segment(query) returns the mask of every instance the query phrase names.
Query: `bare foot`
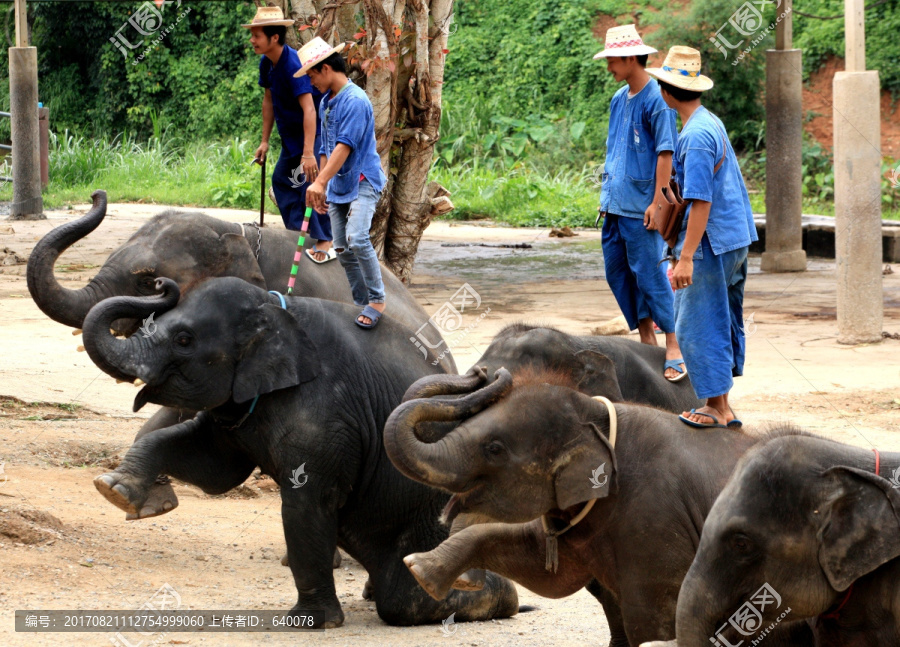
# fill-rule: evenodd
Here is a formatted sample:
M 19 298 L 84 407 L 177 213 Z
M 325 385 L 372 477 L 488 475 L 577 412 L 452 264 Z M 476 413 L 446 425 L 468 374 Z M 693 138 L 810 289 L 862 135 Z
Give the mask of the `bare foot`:
M 384 303 L 369 303 L 368 305 L 379 312 L 383 313 L 386 307 Z M 358 315 L 357 321 L 363 324 L 368 325 L 372 324 L 372 319 L 366 316 Z

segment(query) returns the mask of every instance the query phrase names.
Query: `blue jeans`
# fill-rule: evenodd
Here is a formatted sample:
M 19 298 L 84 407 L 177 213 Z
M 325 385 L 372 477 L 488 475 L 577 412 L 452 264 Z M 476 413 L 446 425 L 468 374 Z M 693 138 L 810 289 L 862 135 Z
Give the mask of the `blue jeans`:
M 361 180 L 357 198 L 352 202 L 344 204 L 329 203 L 329 214 L 334 240 L 334 246 L 338 253 L 338 258 L 347 275 L 354 301 L 358 305 L 365 305 L 369 303 L 385 303 L 385 293 L 378 256 L 370 239 L 369 232 L 377 204 L 380 198 L 380 192 L 376 192 L 368 180 Z
M 675 332 L 674 297 L 671 286 L 666 276 L 666 266 L 657 264 L 665 257 L 665 244 L 659 233 L 645 229 L 642 219 L 606 214 L 602 230 L 602 246 L 604 258 L 606 279 L 630 328 L 636 329 L 640 320 L 650 317 L 664 333 Z
M 301 170 L 295 173 L 302 163 L 302 155 L 288 156 L 283 148 L 273 173 L 272 185 L 278 207 L 286 229 L 300 231 L 305 214 L 306 204 L 306 190 L 310 184 Z M 310 237 L 318 241 L 332 241 L 331 225 L 327 215 L 314 211 L 310 217 L 309 232 Z
M 705 232 L 700 247 L 694 257 L 694 267 L 691 285 L 675 293 L 675 333 L 697 397 L 703 399 L 720 396 L 729 392 L 733 385 L 733 377 L 742 375 L 745 356 L 745 336 L 743 330 L 743 298 L 748 266 L 747 258 L 748 246 L 719 255 L 714 254 Z

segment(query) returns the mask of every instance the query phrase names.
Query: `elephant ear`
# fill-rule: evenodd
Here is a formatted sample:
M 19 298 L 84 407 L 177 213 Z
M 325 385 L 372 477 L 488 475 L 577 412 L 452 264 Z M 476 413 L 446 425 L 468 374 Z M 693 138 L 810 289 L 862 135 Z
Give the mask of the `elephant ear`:
M 312 341 L 293 316 L 286 310 L 271 304 L 263 304 L 245 322 L 247 328 L 241 344 L 241 354 L 236 368 L 232 397 L 239 404 L 260 395 L 311 381 L 317 377 L 320 367 L 320 359 Z
M 593 499 L 608 497 L 611 487 L 611 483 L 616 473 L 616 462 L 614 450 L 594 422 L 583 423 L 582 437 L 575 442 L 573 448 L 564 455 L 555 474 L 555 495 L 558 509 L 562 510 Z
M 241 235 L 232 233 L 227 233 L 220 236 L 220 240 L 224 247 L 224 252 L 221 257 L 222 263 L 217 269 L 216 276 L 230 276 L 240 278 L 261 289 L 267 289 L 266 282 L 247 238 Z
M 817 534 L 819 562 L 833 588 L 838 591 L 845 591 L 854 581 L 900 555 L 900 494 L 889 481 L 869 472 L 842 466 L 827 470 L 824 474 L 832 483 L 827 500 L 822 510 L 822 522 Z
M 575 353 L 576 368 L 574 377 L 578 390 L 589 396 L 602 395 L 614 402 L 620 402 L 624 400 L 620 388 L 614 363 L 608 356 L 589 350 L 583 350 Z

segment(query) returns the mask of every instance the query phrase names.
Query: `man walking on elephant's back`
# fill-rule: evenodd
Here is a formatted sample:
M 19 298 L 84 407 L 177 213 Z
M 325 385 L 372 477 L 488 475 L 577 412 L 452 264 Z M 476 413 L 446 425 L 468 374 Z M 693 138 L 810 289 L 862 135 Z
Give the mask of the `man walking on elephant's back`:
M 320 210 L 327 207 L 334 235 L 334 245 L 348 278 L 355 304 L 366 306 L 355 321 L 362 328 L 374 328 L 385 309 L 385 295 L 379 260 L 369 235 L 374 213 L 386 181 L 376 147 L 373 108 L 364 91 L 348 79 L 346 64 L 340 54 L 343 44 L 333 48 L 317 36 L 298 51 L 302 68 L 294 76 L 309 75 L 311 83 L 325 94 L 320 105 L 320 116 L 322 124 L 322 143 L 319 149 L 321 173 L 307 191 L 307 197 L 313 207 Z
M 605 216 L 602 232 L 602 241 L 606 278 L 630 329 L 639 329 L 641 343 L 657 346 L 653 322 L 666 334 L 666 360 L 663 367 L 664 376 L 672 382 L 682 380 L 687 373 L 675 335 L 674 298 L 663 268 L 658 264 L 665 256 L 665 244 L 655 230 L 651 215 L 657 199 L 663 199 L 661 189 L 668 186 L 677 135 L 674 112 L 663 102 L 658 85 L 644 70 L 649 54 L 658 51 L 644 44 L 633 25 L 612 27 L 607 31 L 605 49 L 593 57 L 607 60 L 607 68 L 618 83 L 625 80 L 626 84 L 612 98 L 598 221 Z
M 287 29 L 294 21 L 284 18 L 281 8 L 275 7 L 259 7 L 252 22 L 242 26 L 251 30 L 251 42 L 255 53 L 260 54 L 259 85 L 265 89 L 263 104 L 263 139 L 254 157 L 261 160 L 267 156 L 273 123 L 277 125 L 282 144 L 282 150 L 272 176 L 272 190 L 286 228 L 297 231 L 301 230 L 307 204 L 306 193 L 308 186 L 319 174 L 315 150 L 318 143 L 318 121 L 316 111 L 321 96 L 305 78 L 298 79 L 293 76 L 300 66 L 297 51 L 284 43 Z M 314 262 L 322 263 L 335 258 L 331 243 L 332 237 L 329 219 L 324 213 L 313 212 L 309 225 L 309 235 L 318 242 L 307 253 Z

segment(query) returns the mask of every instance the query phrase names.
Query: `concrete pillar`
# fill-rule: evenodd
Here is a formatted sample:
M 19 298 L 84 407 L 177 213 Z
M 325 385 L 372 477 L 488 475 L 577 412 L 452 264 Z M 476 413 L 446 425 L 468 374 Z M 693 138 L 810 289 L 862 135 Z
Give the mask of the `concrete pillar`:
M 49 182 L 49 108 L 43 107 L 39 107 L 39 141 L 40 145 L 39 149 L 40 169 L 41 181 L 42 187 L 46 188 Z
M 802 247 L 802 152 L 801 49 L 767 50 L 766 85 L 766 226 L 765 249 L 761 261 L 761 270 L 771 272 L 806 271 L 806 254 Z
M 837 72 L 833 81 L 834 111 L 834 132 L 837 298 L 838 342 L 848 344 L 879 342 L 882 338 L 883 308 L 882 277 L 880 108 L 880 85 L 877 71 Z
M 41 192 L 40 155 L 40 143 L 38 117 L 37 52 L 35 47 L 9 47 L 9 66 L 13 194 L 10 210 L 10 219 L 44 219 Z

